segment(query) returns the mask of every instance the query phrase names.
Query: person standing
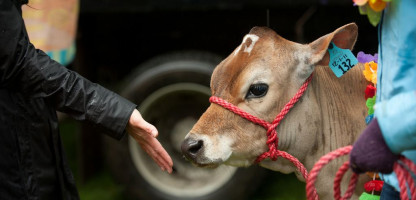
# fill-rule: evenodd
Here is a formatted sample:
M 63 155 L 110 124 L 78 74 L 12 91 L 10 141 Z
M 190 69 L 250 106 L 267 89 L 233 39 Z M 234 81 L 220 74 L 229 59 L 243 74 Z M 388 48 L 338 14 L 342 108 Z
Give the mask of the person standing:
M 60 138 L 56 111 L 64 112 L 78 120 L 91 122 L 96 125 L 109 130 L 108 135 L 116 139 L 121 139 L 126 133 L 130 134 L 164 171 L 171 173 L 173 164 L 171 158 L 156 138 L 158 133 L 156 128 L 145 121 L 136 109 L 136 105 L 101 86 L 91 82 L 73 71 L 69 70 L 52 59 L 42 51 L 37 49 L 30 43 L 22 17 L 21 5 L 27 3 L 27 0 L 0 0 L 0 195 L 2 199 L 79 199 L 73 176 L 67 164 Z
M 381 21 L 379 27 L 379 51 L 377 75 L 377 90 L 374 118 L 358 139 L 354 144 L 350 157 L 350 165 L 353 171 L 359 173 L 370 171 L 381 172 L 380 176 L 384 183 L 380 198 L 388 200 L 400 199 L 397 177 L 393 171 L 393 165 L 399 158 L 399 154 L 403 155 L 415 162 L 416 162 L 416 22 L 416 1 L 412 0 L 392 0 L 387 3 L 382 15 Z

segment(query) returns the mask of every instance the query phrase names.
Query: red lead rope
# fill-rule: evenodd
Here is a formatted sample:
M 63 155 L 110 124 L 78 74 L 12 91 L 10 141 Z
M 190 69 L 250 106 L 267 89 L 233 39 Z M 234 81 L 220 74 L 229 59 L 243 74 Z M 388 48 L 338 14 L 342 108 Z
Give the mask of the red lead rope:
M 413 162 L 403 156 L 400 158 L 400 162 L 396 162 L 393 169 L 397 176 L 401 193 L 400 192 L 400 196 L 401 200 L 409 200 L 408 189 L 410 189 L 410 196 L 412 200 L 416 200 L 416 189 L 414 181 L 412 177 L 412 173 L 416 175 L 416 166 Z M 318 174 L 323 167 L 331 161 L 336 158 L 350 153 L 352 146 L 347 146 L 338 149 L 323 156 L 313 167 L 307 180 L 306 189 L 307 199 L 312 200 L 317 199 L 316 192 L 314 185 Z M 358 178 L 358 174 L 354 173 L 351 178 L 345 195 L 341 197 L 340 187 L 340 183 L 344 174 L 349 168 L 349 161 L 346 161 L 340 168 L 336 174 L 334 181 L 334 199 L 339 200 L 349 199 L 352 195 L 354 191 Z
M 283 151 L 278 150 L 278 139 L 277 135 L 276 128 L 280 122 L 294 105 L 300 98 L 306 90 L 309 84 L 312 79 L 312 73 L 305 81 L 298 91 L 295 95 L 284 107 L 281 111 L 276 117 L 272 123 L 266 121 L 258 118 L 248 113 L 234 105 L 218 97 L 214 96 L 210 97 L 210 102 L 217 104 L 248 120 L 263 127 L 267 130 L 267 144 L 270 150 L 260 155 L 256 160 L 256 164 L 268 157 L 273 161 L 277 160 L 278 157 L 282 157 L 289 160 L 296 166 L 298 170 L 303 176 L 305 180 L 308 180 L 308 173 L 306 169 L 300 161 L 288 153 Z M 315 196 L 317 197 L 315 190 Z

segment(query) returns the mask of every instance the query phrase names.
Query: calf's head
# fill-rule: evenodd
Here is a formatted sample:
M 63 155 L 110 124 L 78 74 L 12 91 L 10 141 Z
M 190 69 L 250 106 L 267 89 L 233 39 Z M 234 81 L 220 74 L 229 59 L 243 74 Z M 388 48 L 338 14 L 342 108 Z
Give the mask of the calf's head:
M 307 78 L 313 72 L 316 65 L 327 65 L 329 60 L 327 49 L 331 41 L 341 48 L 351 49 L 356 41 L 357 33 L 357 28 L 355 24 L 348 24 L 324 36 L 309 44 L 300 44 L 289 41 L 281 37 L 269 28 L 263 27 L 254 27 L 243 39 L 242 43 L 224 60 L 217 66 L 212 75 L 211 84 L 212 95 L 219 97 L 247 112 L 261 119 L 271 122 L 283 107 L 292 97 Z M 215 104 L 211 104 L 206 111 L 185 138 L 182 144 L 183 154 L 197 166 L 214 167 L 224 163 L 235 166 L 250 166 L 257 157 L 268 150 L 266 143 L 267 138 L 265 129 Z M 293 118 L 308 124 L 308 119 L 304 116 L 292 116 L 291 120 L 285 118 L 284 123 L 296 123 Z

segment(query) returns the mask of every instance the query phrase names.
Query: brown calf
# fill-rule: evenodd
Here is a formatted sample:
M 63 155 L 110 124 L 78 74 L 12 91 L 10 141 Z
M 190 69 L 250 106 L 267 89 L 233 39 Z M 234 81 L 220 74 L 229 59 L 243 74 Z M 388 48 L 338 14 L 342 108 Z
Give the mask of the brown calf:
M 367 84 L 362 74 L 362 66 L 358 65 L 353 68 L 341 78 L 337 78 L 328 66 L 329 58 L 327 49 L 331 41 L 337 46 L 344 49 L 353 49 L 357 36 L 357 26 L 353 24 L 347 24 L 309 44 L 299 44 L 282 38 L 269 28 L 261 27 L 255 27 L 244 38 L 241 45 L 216 67 L 211 80 L 211 87 L 212 95 L 222 98 L 243 110 L 261 119 L 271 122 L 313 71 L 314 75 L 312 81 L 301 99 L 281 122 L 277 129 L 279 139 L 278 148 L 291 154 L 297 158 L 310 170 L 315 162 L 323 155 L 340 147 L 352 144 L 365 127 L 366 108 L 363 93 Z M 221 164 L 243 167 L 253 164 L 257 157 L 268 150 L 266 143 L 267 138 L 265 129 L 231 112 L 216 104 L 212 104 L 206 111 L 188 134 L 182 144 L 182 150 L 185 156 L 195 164 L 202 167 L 215 167 Z M 325 168 L 321 173 L 316 184 L 318 193 L 322 199 L 332 199 L 332 180 L 337 169 L 346 158 L 337 161 Z M 281 157 L 277 161 L 265 160 L 259 163 L 261 166 L 285 173 L 295 172 L 300 180 L 304 180 L 297 172 L 293 164 Z

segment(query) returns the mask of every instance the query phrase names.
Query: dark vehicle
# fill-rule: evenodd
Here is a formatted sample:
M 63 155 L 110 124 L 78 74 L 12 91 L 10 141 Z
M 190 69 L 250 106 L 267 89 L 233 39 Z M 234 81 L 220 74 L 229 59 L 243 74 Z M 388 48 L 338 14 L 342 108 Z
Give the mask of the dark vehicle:
M 75 69 L 88 78 L 112 89 L 136 103 L 145 119 L 159 128 L 159 139 L 174 160 L 174 171 L 172 175 L 162 172 L 141 150 L 134 140 L 127 137 L 120 142 L 104 137 L 101 148 L 90 148 L 91 141 L 102 134 L 81 134 L 83 145 L 83 157 L 84 175 L 95 170 L 101 163 L 100 156 L 88 156 L 101 154 L 105 157 L 112 173 L 118 182 L 124 185 L 129 196 L 136 199 L 192 199 L 246 199 L 260 185 L 265 173 L 264 169 L 257 166 L 246 168 L 236 168 L 225 166 L 214 169 L 202 169 L 193 166 L 183 158 L 180 149 L 180 144 L 184 137 L 208 106 L 210 76 L 215 66 L 238 46 L 244 36 L 253 26 L 268 26 L 284 37 L 293 41 L 308 43 L 346 23 L 355 22 L 359 25 L 359 40 L 354 48 L 370 52 L 376 52 L 377 44 L 376 29 L 369 24 L 366 16 L 361 16 L 351 0 L 267 0 L 263 1 L 247 0 L 232 1 L 206 0 L 81 0 L 77 45 L 77 58 L 74 65 Z M 84 126 L 83 132 L 98 132 L 90 127 Z

